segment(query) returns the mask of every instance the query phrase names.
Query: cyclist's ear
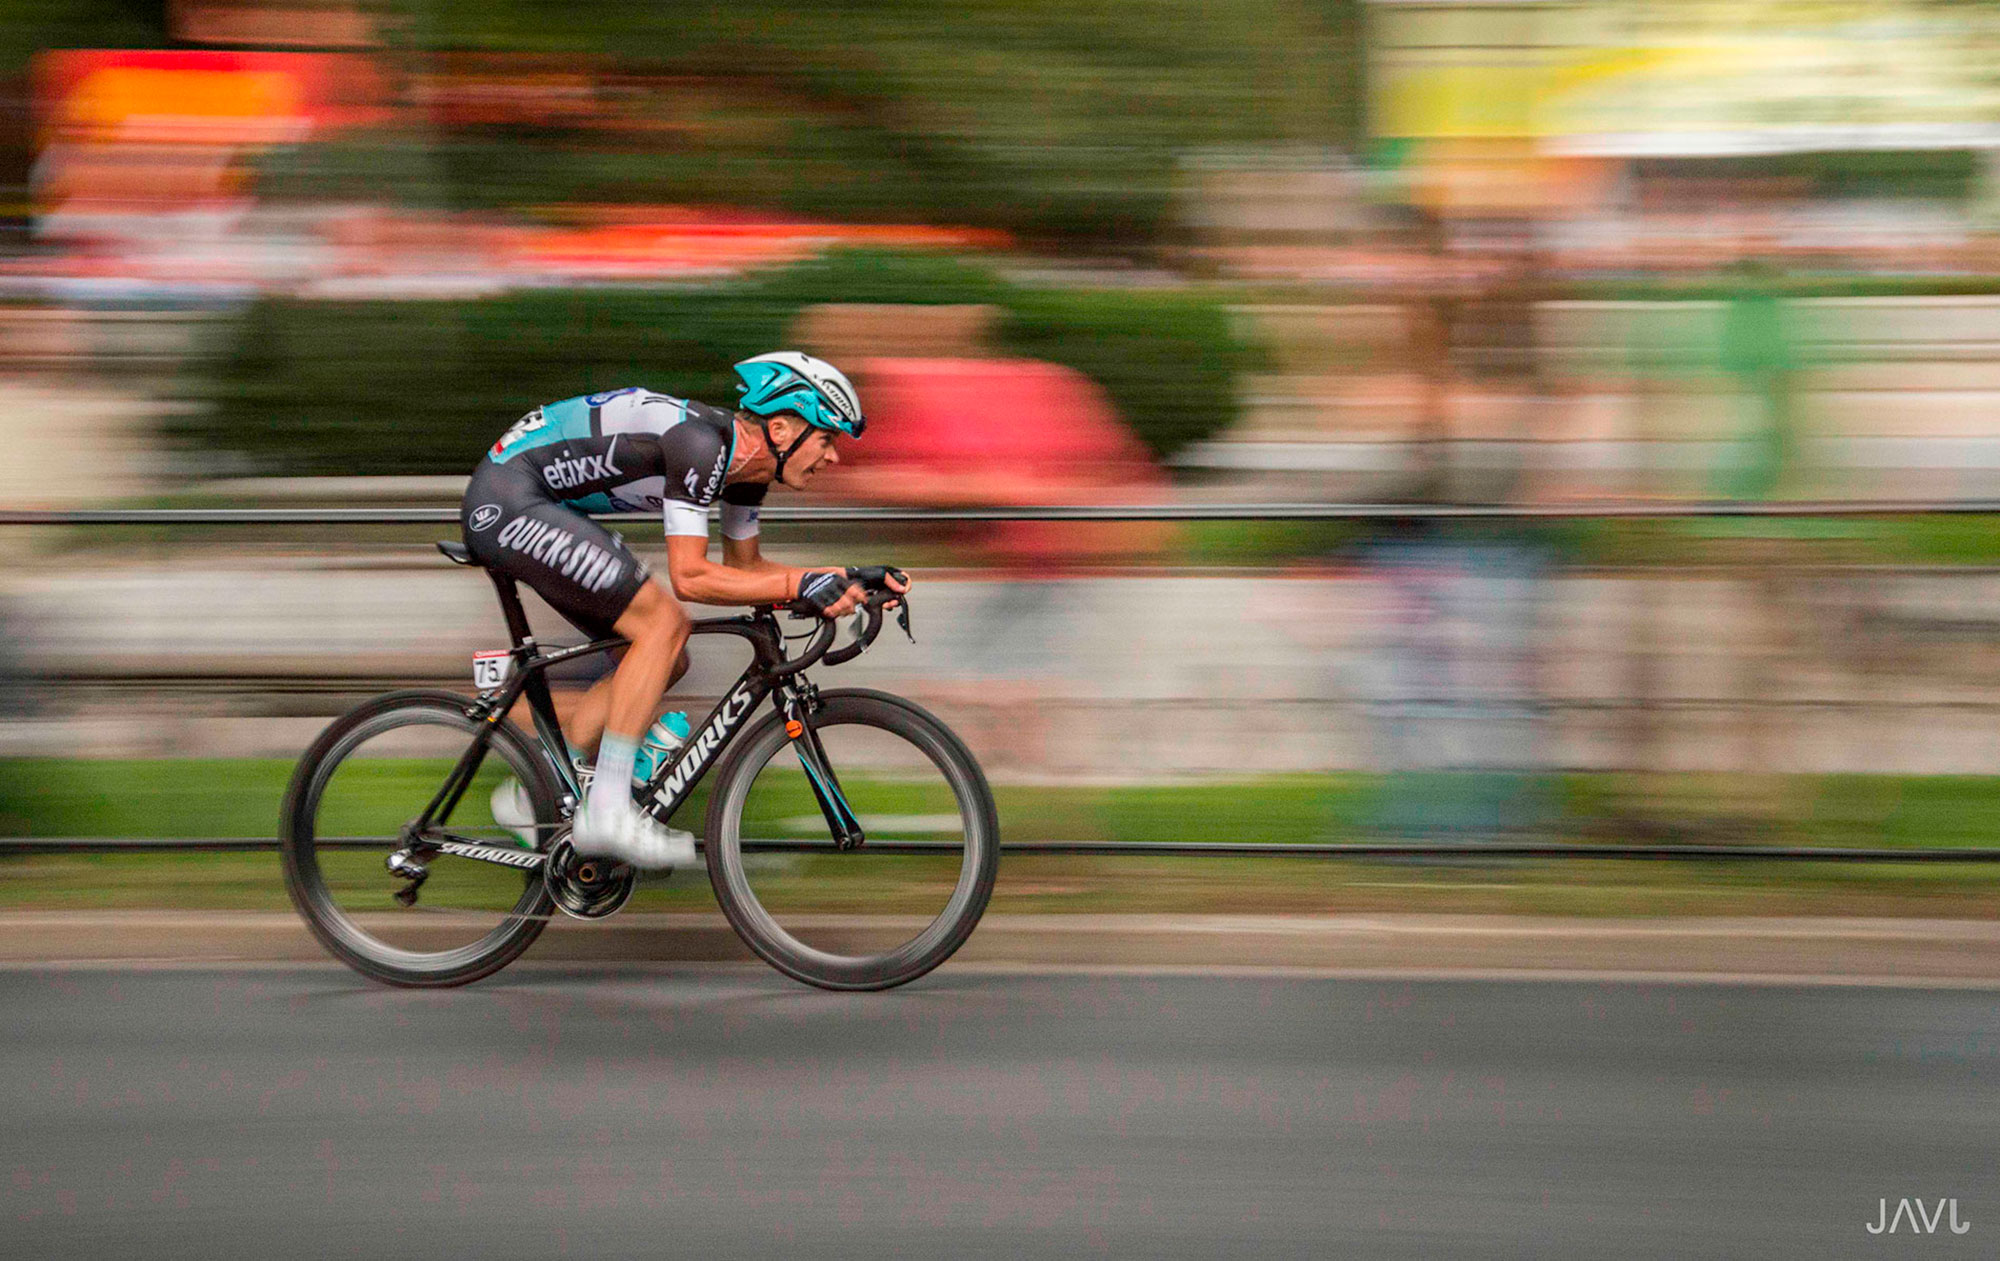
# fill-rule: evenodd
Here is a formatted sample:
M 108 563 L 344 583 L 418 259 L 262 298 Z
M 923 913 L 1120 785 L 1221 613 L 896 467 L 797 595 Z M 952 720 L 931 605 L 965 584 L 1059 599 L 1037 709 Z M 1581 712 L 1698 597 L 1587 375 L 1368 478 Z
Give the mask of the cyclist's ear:
M 772 436 L 781 448 L 796 440 L 808 427 L 805 421 L 795 413 L 786 411 L 772 413 L 766 420 Z

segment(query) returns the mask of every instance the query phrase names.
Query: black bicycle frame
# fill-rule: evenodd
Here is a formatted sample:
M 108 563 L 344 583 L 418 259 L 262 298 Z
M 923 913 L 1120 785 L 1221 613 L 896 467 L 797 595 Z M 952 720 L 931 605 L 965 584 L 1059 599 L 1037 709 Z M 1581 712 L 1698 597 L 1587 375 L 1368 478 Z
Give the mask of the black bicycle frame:
M 815 692 L 795 679 L 801 669 L 823 655 L 832 630 L 803 660 L 787 661 L 783 651 L 784 638 L 773 612 L 761 609 L 750 615 L 694 620 L 690 635 L 725 634 L 747 639 L 753 650 L 753 663 L 703 720 L 674 761 L 658 768 L 646 787 L 642 805 L 656 819 L 664 823 L 684 804 L 716 758 L 765 698 L 781 692 L 777 703 L 838 849 L 852 849 L 864 842 L 864 834 L 839 785 L 811 723 Z M 412 840 L 434 847 L 439 843 L 425 839 L 436 817 L 448 818 L 477 773 L 491 739 L 491 733 L 525 694 L 539 738 L 573 800 L 581 801 L 582 791 L 571 762 L 544 672 L 557 664 L 619 649 L 630 641 L 614 637 L 544 653 L 533 636 L 512 577 L 489 569 L 511 638 L 509 677 L 501 687 L 480 697 L 483 726 L 423 813 L 408 828 Z

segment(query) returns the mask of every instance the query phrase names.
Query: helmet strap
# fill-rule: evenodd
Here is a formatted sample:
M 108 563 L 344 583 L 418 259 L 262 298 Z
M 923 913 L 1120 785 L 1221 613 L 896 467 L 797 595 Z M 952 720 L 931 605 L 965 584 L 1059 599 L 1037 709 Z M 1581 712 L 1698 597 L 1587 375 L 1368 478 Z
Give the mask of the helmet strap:
M 773 454 L 775 461 L 773 481 L 782 482 L 784 469 L 789 458 L 796 453 L 812 432 L 811 426 L 804 427 L 798 436 L 782 452 L 777 449 L 777 443 L 771 431 L 768 417 L 760 417 L 760 424 L 768 448 Z

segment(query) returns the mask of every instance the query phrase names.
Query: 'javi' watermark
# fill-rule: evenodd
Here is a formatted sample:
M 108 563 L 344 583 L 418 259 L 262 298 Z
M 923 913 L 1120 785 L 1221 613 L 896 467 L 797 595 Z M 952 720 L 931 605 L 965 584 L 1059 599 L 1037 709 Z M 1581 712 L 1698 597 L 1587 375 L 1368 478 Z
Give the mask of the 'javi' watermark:
M 1939 1198 L 1933 1206 L 1927 1206 L 1924 1200 L 1907 1198 L 1899 1199 L 1897 1208 L 1892 1212 L 1888 1207 L 1886 1197 L 1878 1200 L 1878 1219 L 1865 1225 L 1870 1234 L 1897 1234 L 1907 1223 L 1908 1232 L 1914 1234 L 1934 1234 L 1942 1223 L 1954 1234 L 1963 1235 L 1971 1229 L 1971 1223 L 1960 1221 L 1957 1199 Z

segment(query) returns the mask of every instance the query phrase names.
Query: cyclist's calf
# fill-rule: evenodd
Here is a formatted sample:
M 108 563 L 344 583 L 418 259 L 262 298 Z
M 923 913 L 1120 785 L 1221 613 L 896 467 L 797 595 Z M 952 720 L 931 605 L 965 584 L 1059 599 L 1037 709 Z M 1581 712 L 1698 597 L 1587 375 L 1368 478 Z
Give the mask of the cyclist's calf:
M 615 623 L 615 631 L 632 642 L 613 676 L 606 730 L 635 739 L 651 722 L 661 694 L 684 667 L 685 646 L 693 624 L 682 604 L 657 582 L 647 581 Z

